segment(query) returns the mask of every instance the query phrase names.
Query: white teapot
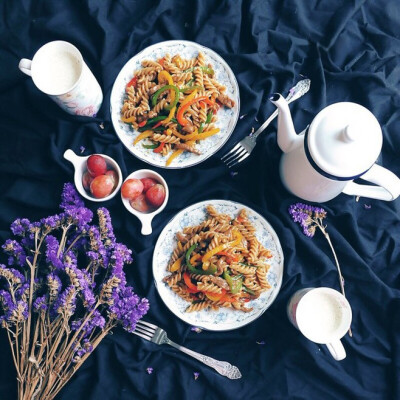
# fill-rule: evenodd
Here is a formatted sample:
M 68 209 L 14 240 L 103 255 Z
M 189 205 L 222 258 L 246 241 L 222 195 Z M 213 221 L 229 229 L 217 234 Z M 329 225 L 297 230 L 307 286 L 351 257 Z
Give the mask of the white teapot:
M 341 193 L 390 201 L 396 199 L 400 194 L 400 179 L 391 172 L 375 163 L 380 153 L 382 146 L 382 132 L 378 121 L 370 111 L 359 104 L 348 102 L 342 102 L 333 104 L 320 111 L 309 126 L 301 134 L 296 134 L 288 105 L 285 99 L 279 94 L 274 94 L 269 100 L 279 108 L 277 138 L 279 146 L 284 153 L 281 159 L 280 168 L 280 173 L 283 183 L 288 190 L 300 198 L 313 202 L 324 202 L 332 199 Z M 377 185 L 361 185 L 353 182 L 357 177 Z

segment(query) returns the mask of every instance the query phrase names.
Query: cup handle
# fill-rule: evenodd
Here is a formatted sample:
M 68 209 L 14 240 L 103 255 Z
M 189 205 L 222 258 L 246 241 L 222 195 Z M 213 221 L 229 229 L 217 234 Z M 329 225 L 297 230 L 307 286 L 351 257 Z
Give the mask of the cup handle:
M 395 200 L 400 194 L 400 179 L 390 171 L 375 163 L 366 173 L 361 176 L 361 179 L 374 183 L 379 186 L 365 185 L 361 185 L 357 184 L 352 181 L 345 186 L 343 193 L 347 194 L 389 201 Z
M 24 73 L 29 76 L 32 76 L 31 71 L 31 67 L 32 61 L 28 59 L 22 58 L 24 59 L 21 59 L 18 66 L 20 70 Z
M 152 225 L 151 227 L 152 218 L 141 218 L 140 220 L 142 225 L 141 234 L 144 235 L 150 235 L 152 232 Z
M 73 150 L 69 149 L 67 149 L 64 153 L 64 158 L 69 161 L 73 164 L 75 168 L 77 168 L 79 164 L 81 157 L 75 154 Z
M 327 347 L 333 358 L 338 361 L 343 360 L 345 357 L 346 359 L 346 352 L 340 340 L 337 340 L 337 341 L 330 343 L 326 344 Z

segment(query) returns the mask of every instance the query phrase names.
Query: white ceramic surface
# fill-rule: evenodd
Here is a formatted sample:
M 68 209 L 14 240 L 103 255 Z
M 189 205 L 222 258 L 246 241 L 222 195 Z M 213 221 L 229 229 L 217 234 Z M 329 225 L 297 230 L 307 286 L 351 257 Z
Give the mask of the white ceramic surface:
M 130 205 L 129 200 L 124 198 L 121 192 L 121 199 L 126 209 L 140 220 L 142 227 L 141 233 L 144 235 L 150 235 L 152 232 L 152 228 L 151 224 L 154 217 L 161 212 L 165 208 L 169 198 L 169 189 L 167 184 L 165 180 L 161 175 L 154 171 L 149 169 L 142 169 L 133 172 L 126 178 L 124 182 L 129 179 L 133 179 L 152 178 L 157 181 L 164 186 L 166 195 L 163 203 L 160 207 L 153 211 L 149 213 L 143 213 L 136 210 Z
M 288 317 L 291 322 L 307 339 L 320 344 L 326 344 L 329 351 L 334 359 L 340 361 L 346 357 L 346 352 L 340 340 L 346 333 L 350 327 L 352 319 L 352 312 L 350 304 L 344 296 L 339 292 L 331 288 L 325 287 L 307 288 L 301 289 L 294 293 L 288 303 L 287 310 Z
M 390 171 L 374 163 L 381 150 L 382 142 L 382 133 L 377 120 L 367 109 L 357 104 L 347 102 L 337 103 L 327 107 L 318 114 L 312 122 L 309 128 L 307 142 L 305 142 L 305 131 L 298 135 L 296 134 L 288 105 L 285 99 L 279 95 L 273 95 L 270 100 L 279 108 L 278 121 L 278 145 L 284 153 L 281 158 L 280 167 L 280 174 L 283 183 L 288 190 L 297 196 L 308 201 L 317 202 L 324 202 L 332 199 L 341 193 L 372 198 L 389 201 L 396 199 L 400 194 L 400 179 Z M 352 181 L 359 177 L 378 186 L 356 184 Z M 307 157 L 305 149 L 306 145 L 311 156 Z
M 180 212 L 169 222 L 161 233 L 155 247 L 153 257 L 153 273 L 156 287 L 165 304 L 178 318 L 191 325 L 214 331 L 225 331 L 239 328 L 253 321 L 259 317 L 268 309 L 275 299 L 281 287 L 283 272 L 283 252 L 278 237 L 269 223 L 259 214 L 247 206 L 227 200 L 208 200 L 190 206 Z M 182 231 L 184 227 L 198 224 L 206 218 L 206 205 L 213 204 L 218 212 L 225 213 L 235 217 L 242 208 L 246 209 L 250 220 L 256 228 L 256 235 L 259 241 L 268 249 L 272 251 L 273 257 L 269 260 L 270 266 L 267 277 L 272 289 L 262 293 L 259 298 L 248 303 L 249 307 L 253 307 L 253 311 L 246 313 L 221 307 L 218 311 L 204 310 L 187 314 L 185 310 L 189 304 L 177 295 L 161 280 L 168 275 L 167 267 L 173 251 L 177 243 L 175 236 L 176 232 Z
M 226 142 L 235 128 L 239 115 L 240 102 L 239 89 L 236 79 L 230 67 L 217 53 L 210 49 L 193 42 L 180 40 L 174 40 L 158 43 L 148 47 L 133 57 L 127 62 L 118 75 L 112 89 L 110 103 L 111 116 L 113 125 L 117 135 L 128 150 L 138 158 L 152 165 L 162 168 L 183 168 L 192 166 L 205 160 L 218 151 Z M 169 167 L 165 165 L 167 158 L 148 149 L 144 149 L 140 144 L 133 146 L 133 141 L 139 133 L 129 124 L 122 122 L 120 113 L 125 96 L 125 86 L 133 78 L 133 71 L 141 69 L 141 61 L 147 59 L 156 60 L 168 53 L 172 56 L 178 54 L 185 58 L 196 57 L 201 50 L 205 55 L 207 63 L 211 63 L 215 73 L 215 78 L 227 88 L 226 92 L 235 102 L 235 106 L 231 109 L 222 106 L 217 114 L 218 120 L 215 125 L 222 130 L 217 134 L 200 142 L 196 147 L 200 151 L 201 155 L 185 152 L 174 160 Z
M 95 202 L 103 202 L 109 200 L 115 196 L 118 192 L 122 184 L 123 178 L 121 170 L 119 166 L 116 161 L 112 158 L 104 154 L 100 154 L 106 161 L 108 166 L 112 169 L 116 171 L 118 175 L 118 182 L 117 186 L 111 194 L 103 198 L 96 198 L 86 191 L 83 186 L 82 181 L 82 177 L 87 168 L 86 164 L 87 160 L 90 156 L 79 156 L 74 153 L 71 149 L 67 149 L 64 154 L 64 158 L 69 161 L 73 164 L 75 170 L 74 175 L 74 180 L 75 186 L 78 191 L 80 195 L 88 200 Z
M 34 83 L 39 90 L 46 94 L 54 101 L 65 111 L 70 114 L 93 117 L 96 115 L 102 103 L 103 97 L 102 91 L 100 86 L 93 74 L 85 63 L 81 54 L 78 49 L 69 42 L 61 41 L 53 41 L 42 46 L 35 54 L 32 60 L 26 59 L 21 59 L 19 63 L 19 69 L 24 73 L 32 77 Z M 61 58 L 66 55 L 74 59 L 77 66 L 77 71 L 68 71 L 75 76 L 70 78 L 71 86 L 60 91 L 59 88 L 63 86 L 58 83 L 51 83 L 50 79 L 55 77 L 48 73 L 57 69 L 56 64 L 52 69 L 48 64 L 58 62 L 57 58 Z M 60 75 L 59 79 L 64 78 Z M 46 82 L 46 73 L 48 76 Z

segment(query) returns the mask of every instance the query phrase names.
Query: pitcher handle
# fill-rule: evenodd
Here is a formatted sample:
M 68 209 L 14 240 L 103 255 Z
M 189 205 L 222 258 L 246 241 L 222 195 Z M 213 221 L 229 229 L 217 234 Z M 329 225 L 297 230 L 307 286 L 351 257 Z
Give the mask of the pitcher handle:
M 22 58 L 24 59 L 21 59 L 18 66 L 20 70 L 24 73 L 29 76 L 32 76 L 31 69 L 31 67 L 32 61 L 28 59 Z
M 389 201 L 395 200 L 400 194 L 400 179 L 393 173 L 387 169 L 375 163 L 365 174 L 361 176 L 361 179 L 374 183 L 378 186 L 356 184 L 352 181 L 345 186 L 343 193 L 350 195 L 360 196 L 382 200 Z
M 340 340 L 338 340 L 331 343 L 326 344 L 327 347 L 332 356 L 335 360 L 340 361 L 346 358 L 346 352 Z

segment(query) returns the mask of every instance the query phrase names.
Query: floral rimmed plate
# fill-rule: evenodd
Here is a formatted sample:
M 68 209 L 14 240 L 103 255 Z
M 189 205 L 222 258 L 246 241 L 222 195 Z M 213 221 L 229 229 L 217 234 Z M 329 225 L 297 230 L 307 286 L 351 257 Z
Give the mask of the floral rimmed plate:
M 117 135 L 128 150 L 139 159 L 152 165 L 162 168 L 178 169 L 193 166 L 205 160 L 218 151 L 226 142 L 235 128 L 239 114 L 240 103 L 238 83 L 230 67 L 215 51 L 193 42 L 173 40 L 158 43 L 148 47 L 130 59 L 124 66 L 118 75 L 112 89 L 110 103 L 110 109 L 112 122 Z M 171 55 L 179 54 L 184 58 L 196 57 L 199 51 L 203 52 L 207 63 L 211 63 L 215 73 L 215 77 L 222 85 L 226 86 L 226 94 L 235 101 L 235 106 L 231 108 L 221 107 L 217 114 L 218 120 L 215 124 L 221 131 L 217 134 L 201 141 L 196 147 L 202 155 L 185 152 L 175 159 L 169 166 L 165 165 L 167 158 L 144 148 L 139 144 L 134 147 L 133 142 L 139 133 L 130 124 L 122 122 L 120 113 L 125 97 L 125 86 L 132 79 L 134 71 L 141 68 L 141 62 L 146 59 L 155 60 L 161 58 L 167 53 Z
M 178 318 L 191 325 L 214 331 L 222 331 L 240 328 L 261 316 L 264 311 L 268 309 L 276 297 L 280 289 L 283 275 L 283 263 L 284 259 L 282 249 L 278 238 L 273 228 L 262 216 L 247 206 L 235 202 L 224 200 L 210 200 L 194 204 L 179 212 L 166 226 L 161 233 L 156 244 L 153 256 L 153 273 L 156 287 L 165 304 Z M 184 227 L 197 225 L 207 217 L 206 206 L 209 204 L 213 205 L 218 212 L 236 216 L 241 209 L 246 209 L 249 218 L 256 230 L 256 237 L 264 246 L 272 251 L 273 256 L 269 261 L 270 267 L 267 277 L 272 289 L 262 293 L 259 298 L 248 303 L 253 309 L 250 313 L 220 307 L 218 311 L 206 310 L 186 314 L 185 310 L 189 304 L 173 292 L 162 280 L 168 274 L 167 267 L 173 251 L 177 243 L 175 235 L 178 231 L 182 231 Z

